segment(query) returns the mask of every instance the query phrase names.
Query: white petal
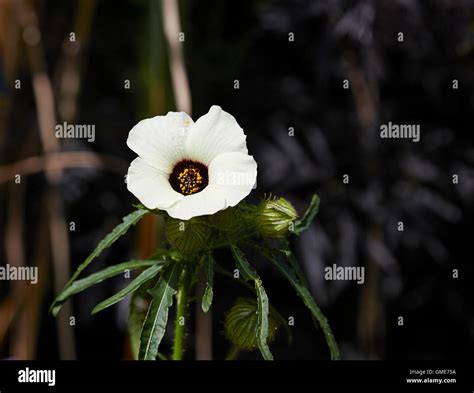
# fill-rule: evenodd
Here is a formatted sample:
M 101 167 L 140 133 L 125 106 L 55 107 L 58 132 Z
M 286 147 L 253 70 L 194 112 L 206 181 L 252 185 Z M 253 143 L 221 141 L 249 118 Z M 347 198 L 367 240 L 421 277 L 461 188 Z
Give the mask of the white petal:
M 212 106 L 207 114 L 199 118 L 190 128 L 186 141 L 186 151 L 188 158 L 209 165 L 214 158 L 221 154 L 228 152 L 239 152 L 247 155 L 246 136 L 234 117 L 217 106 Z
M 158 208 L 164 210 L 180 201 L 184 196 L 172 189 L 168 179 L 168 175 L 161 171 L 150 165 L 144 159 L 137 157 L 130 165 L 127 176 L 127 189 L 131 192 L 138 198 L 143 205 L 150 209 Z
M 171 217 L 182 220 L 187 220 L 193 217 L 211 214 L 215 213 L 226 208 L 226 196 L 224 192 L 220 187 L 209 184 L 204 190 L 198 193 L 186 196 L 177 203 L 166 210 Z
M 240 153 L 233 152 L 231 153 L 225 153 L 218 156 L 212 161 L 208 168 L 209 184 L 218 186 L 226 195 L 227 206 L 235 206 L 250 193 L 256 182 L 257 172 L 257 164 L 253 157 L 249 155 Z
M 256 180 L 257 170 L 257 165 L 253 157 L 246 154 L 238 153 L 224 153 L 213 160 L 208 168 L 209 172 L 209 185 L 202 191 L 192 195 L 186 196 L 177 203 L 167 209 L 168 214 L 172 217 L 183 220 L 187 220 L 193 217 L 213 214 L 228 207 L 236 205 L 250 193 Z
M 158 116 L 141 121 L 133 127 L 129 134 L 127 141 L 129 148 L 139 155 L 149 164 L 166 173 L 170 173 L 177 162 L 184 158 L 185 154 L 185 140 L 189 128 L 193 123 L 192 119 L 184 112 L 169 112 L 164 116 Z

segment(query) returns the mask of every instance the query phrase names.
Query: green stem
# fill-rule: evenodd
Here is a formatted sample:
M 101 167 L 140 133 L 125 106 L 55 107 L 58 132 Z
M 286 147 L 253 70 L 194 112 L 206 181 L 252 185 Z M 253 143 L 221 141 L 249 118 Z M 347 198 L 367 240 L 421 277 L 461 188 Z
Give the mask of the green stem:
M 182 275 L 179 287 L 177 293 L 176 297 L 177 301 L 176 316 L 175 326 L 174 345 L 172 359 L 175 360 L 182 360 L 184 355 L 185 326 L 186 313 L 187 305 L 187 297 L 190 285 L 192 281 L 190 272 L 185 268 Z

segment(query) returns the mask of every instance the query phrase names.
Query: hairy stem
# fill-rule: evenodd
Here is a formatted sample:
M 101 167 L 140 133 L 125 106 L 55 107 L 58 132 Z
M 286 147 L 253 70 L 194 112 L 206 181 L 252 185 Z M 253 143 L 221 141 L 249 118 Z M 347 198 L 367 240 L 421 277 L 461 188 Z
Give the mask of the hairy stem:
M 192 276 L 190 272 L 186 269 L 184 269 L 176 297 L 177 301 L 175 328 L 174 345 L 172 359 L 175 360 L 182 360 L 184 355 L 184 349 L 186 316 L 188 297 L 189 288 L 192 281 Z

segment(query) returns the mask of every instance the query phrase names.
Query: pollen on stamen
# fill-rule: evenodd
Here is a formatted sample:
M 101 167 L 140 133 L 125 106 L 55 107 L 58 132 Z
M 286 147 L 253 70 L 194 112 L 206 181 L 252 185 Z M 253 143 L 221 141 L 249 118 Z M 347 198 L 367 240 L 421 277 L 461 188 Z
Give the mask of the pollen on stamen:
M 208 173 L 207 166 L 201 163 L 189 160 L 183 160 L 175 165 L 172 172 L 169 177 L 169 182 L 174 190 L 184 195 L 191 195 L 202 191 L 208 184 Z

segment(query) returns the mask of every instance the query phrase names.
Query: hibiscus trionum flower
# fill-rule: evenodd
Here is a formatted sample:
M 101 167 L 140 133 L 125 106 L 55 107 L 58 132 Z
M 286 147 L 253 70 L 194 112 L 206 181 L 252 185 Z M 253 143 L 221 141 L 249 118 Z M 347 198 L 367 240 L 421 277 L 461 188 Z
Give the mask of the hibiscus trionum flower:
M 247 154 L 246 136 L 234 117 L 217 106 L 212 106 L 207 114 L 201 117 L 195 123 L 185 112 L 170 112 L 166 115 L 143 120 L 133 127 L 129 134 L 127 145 L 139 156 L 130 165 L 127 176 L 127 187 L 147 208 L 164 210 L 172 217 L 183 220 L 187 220 L 193 217 L 211 214 L 237 204 L 249 194 L 256 181 L 257 165 L 253 157 Z

